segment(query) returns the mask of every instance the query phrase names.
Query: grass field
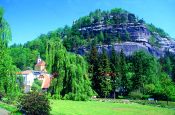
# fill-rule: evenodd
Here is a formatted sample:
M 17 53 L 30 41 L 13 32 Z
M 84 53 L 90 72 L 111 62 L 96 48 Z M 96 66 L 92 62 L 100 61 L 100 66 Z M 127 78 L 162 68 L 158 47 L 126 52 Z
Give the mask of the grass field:
M 83 102 L 81 101 L 77 101 L 59 100 L 51 100 L 51 105 L 52 109 L 51 114 L 56 115 L 137 115 L 135 114 L 142 115 L 175 115 L 175 110 L 164 108 L 150 106 L 146 105 L 142 105 L 134 103 L 127 104 L 119 103 L 104 102 L 92 101 Z
M 127 104 L 121 103 L 103 102 L 97 101 L 78 101 L 60 100 L 50 100 L 51 104 L 52 112 L 51 110 L 51 115 L 137 115 L 135 114 L 142 115 L 175 115 L 175 110 L 166 108 L 156 107 L 147 105 L 143 105 L 135 103 L 131 103 Z M 9 111 L 10 112 L 12 112 L 12 115 L 21 115 L 21 114 L 17 112 L 16 113 L 17 109 L 15 106 L 8 105 L 4 103 L 0 102 L 0 108 L 3 108 Z M 1 112 L 0 114 L 1 115 Z

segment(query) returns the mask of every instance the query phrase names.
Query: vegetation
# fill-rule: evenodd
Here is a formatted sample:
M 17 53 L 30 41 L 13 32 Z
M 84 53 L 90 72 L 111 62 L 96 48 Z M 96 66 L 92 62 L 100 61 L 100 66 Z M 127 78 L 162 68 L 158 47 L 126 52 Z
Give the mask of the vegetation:
M 26 94 L 20 97 L 19 102 L 18 108 L 19 110 L 20 111 L 25 114 L 28 115 L 49 115 L 51 109 L 49 100 L 48 99 L 46 95 L 44 94 L 39 93 L 35 92 L 30 92 L 32 93 Z
M 46 51 L 47 49 L 47 52 L 46 57 L 48 65 L 48 70 L 49 72 L 54 74 L 55 79 L 52 80 L 52 85 L 50 88 L 52 97 L 53 96 L 57 96 L 55 97 L 59 98 L 63 97 L 64 99 L 79 100 L 85 100 L 92 96 L 93 95 L 93 91 L 90 86 L 91 86 L 91 83 L 88 77 L 88 73 L 87 64 L 85 60 L 79 55 L 68 53 L 62 44 L 60 40 L 61 39 L 56 39 L 52 38 L 48 43 Z
M 92 12 L 87 16 L 83 17 L 73 23 L 72 27 L 65 26 L 64 28 L 60 28 L 45 35 L 38 36 L 38 38 L 23 45 L 19 45 L 15 44 L 8 48 L 8 43 L 11 38 L 10 27 L 3 17 L 3 10 L 0 8 L 0 99 L 7 103 L 12 103 L 19 95 L 23 86 L 21 77 L 15 75 L 19 70 L 33 69 L 37 55 L 40 54 L 42 59 L 46 60 L 48 72 L 52 74 L 53 76 L 50 87 L 47 93 L 50 96 L 54 99 L 75 100 L 80 101 L 80 102 L 64 101 L 52 101 L 53 105 L 52 106 L 53 109 L 51 113 L 70 114 L 116 114 L 124 111 L 127 114 L 132 114 L 143 111 L 145 112 L 150 111 L 148 114 L 154 114 L 158 113 L 167 114 L 174 114 L 174 110 L 162 109 L 158 108 L 150 109 L 153 107 L 147 106 L 141 106 L 137 104 L 130 104 L 126 105 L 113 103 L 89 102 L 81 102 L 90 99 L 92 96 L 96 96 L 100 98 L 118 98 L 120 95 L 126 98 L 139 99 L 144 99 L 153 98 L 156 100 L 166 100 L 168 105 L 169 100 L 174 101 L 175 93 L 175 56 L 167 52 L 166 56 L 158 59 L 143 51 L 139 51 L 130 56 L 125 56 L 123 50 L 117 53 L 112 45 L 112 52 L 108 52 L 103 48 L 99 52 L 96 47 L 97 44 L 110 44 L 117 42 L 130 41 L 130 36 L 127 30 L 125 38 L 119 34 L 115 35 L 115 36 L 103 31 L 95 32 L 90 32 L 86 34 L 80 33 L 79 29 L 98 23 L 104 22 L 107 25 L 113 25 L 131 23 L 135 24 L 144 23 L 152 34 L 149 42 L 153 45 L 156 44 L 155 36 L 156 36 L 155 32 L 162 37 L 167 37 L 168 35 L 161 29 L 155 27 L 155 26 L 147 24 L 142 20 L 140 20 L 133 14 L 121 9 L 112 9 L 111 11 L 107 12 L 99 10 Z M 20 97 L 20 101 L 18 109 L 27 114 L 49 114 L 50 108 L 49 102 L 46 96 L 40 93 L 32 92 L 33 93 L 26 94 Z M 83 46 L 89 46 L 90 50 L 84 57 L 74 53 L 78 50 L 78 48 Z M 39 82 L 35 81 L 32 87 L 32 91 L 40 91 Z M 71 110 L 65 110 L 63 106 L 68 107 L 72 106 Z
M 8 43 L 11 39 L 11 33 L 10 28 L 8 24 L 3 17 L 3 10 L 4 9 L 0 8 L 0 92 L 1 98 L 2 100 L 2 96 L 11 97 L 13 97 L 10 99 L 14 100 L 12 99 L 17 96 L 19 91 L 19 87 L 17 83 L 16 84 L 17 78 L 16 73 L 18 69 L 16 67 L 13 63 L 12 59 L 9 53 Z
M 21 115 L 21 114 L 18 110 L 16 106 L 11 105 L 4 103 L 0 102 L 0 108 L 1 108 L 5 109 L 10 112 L 10 114 L 15 115 Z

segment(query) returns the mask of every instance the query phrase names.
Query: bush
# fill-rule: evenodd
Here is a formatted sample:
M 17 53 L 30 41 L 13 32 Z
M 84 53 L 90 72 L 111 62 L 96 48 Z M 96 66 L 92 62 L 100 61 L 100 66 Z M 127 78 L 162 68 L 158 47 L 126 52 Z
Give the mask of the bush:
M 80 94 L 69 93 L 67 94 L 63 97 L 63 99 L 68 100 L 81 101 L 85 101 L 89 99 L 90 98 L 86 95 Z
M 175 96 L 171 96 L 170 99 L 170 100 L 175 102 Z
M 18 109 L 23 113 L 27 115 L 47 115 L 49 114 L 51 109 L 50 107 L 50 103 L 46 95 L 41 93 L 36 92 L 32 92 L 28 94 L 26 94 L 24 95 L 19 98 L 19 102 Z
M 142 99 L 143 95 L 140 91 L 133 91 L 129 93 L 129 97 L 133 99 Z

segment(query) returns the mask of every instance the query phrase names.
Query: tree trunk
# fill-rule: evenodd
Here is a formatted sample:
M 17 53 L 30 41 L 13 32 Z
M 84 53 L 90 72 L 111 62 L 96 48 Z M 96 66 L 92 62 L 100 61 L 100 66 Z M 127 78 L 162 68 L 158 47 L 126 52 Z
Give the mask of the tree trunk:
M 115 98 L 115 89 L 114 91 L 114 100 Z

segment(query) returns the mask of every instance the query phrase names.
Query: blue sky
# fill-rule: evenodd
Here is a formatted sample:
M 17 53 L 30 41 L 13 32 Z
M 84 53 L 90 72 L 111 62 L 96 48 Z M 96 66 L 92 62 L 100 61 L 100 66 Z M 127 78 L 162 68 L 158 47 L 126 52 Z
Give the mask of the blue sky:
M 46 33 L 59 27 L 64 27 L 64 25 L 71 25 L 73 21 L 77 19 L 82 16 L 88 15 L 90 11 L 94 11 L 96 9 L 109 10 L 113 8 L 122 8 L 127 10 L 135 14 L 140 18 L 143 18 L 146 22 L 151 23 L 165 30 L 171 37 L 175 38 L 175 0 L 0 0 L 0 4 L 5 10 L 5 18 L 11 26 L 12 34 L 12 40 L 11 44 L 14 43 L 24 43 L 33 39 L 37 38 L 40 34 Z

